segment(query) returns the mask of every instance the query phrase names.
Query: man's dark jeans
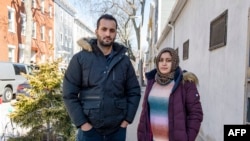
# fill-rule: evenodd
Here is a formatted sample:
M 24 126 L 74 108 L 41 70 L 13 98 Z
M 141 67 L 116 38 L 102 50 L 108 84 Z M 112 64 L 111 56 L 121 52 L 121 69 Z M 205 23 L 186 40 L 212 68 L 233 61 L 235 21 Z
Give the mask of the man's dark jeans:
M 108 135 L 100 135 L 93 127 L 91 130 L 87 131 L 82 131 L 79 127 L 78 131 L 77 136 L 77 141 L 125 141 L 126 139 L 126 128 L 121 128 L 121 126 L 118 130 L 113 133 L 112 133 Z

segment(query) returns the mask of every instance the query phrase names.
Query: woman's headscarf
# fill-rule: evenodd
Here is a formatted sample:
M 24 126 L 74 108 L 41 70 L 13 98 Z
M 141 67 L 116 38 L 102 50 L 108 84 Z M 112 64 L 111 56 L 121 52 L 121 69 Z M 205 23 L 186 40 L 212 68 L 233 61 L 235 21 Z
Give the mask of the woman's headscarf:
M 157 82 L 161 85 L 166 85 L 168 84 L 174 79 L 175 71 L 178 67 L 179 65 L 179 57 L 177 53 L 177 51 L 172 48 L 163 48 L 158 54 L 157 58 L 156 56 L 156 62 L 155 60 L 157 72 L 155 78 L 156 82 Z M 165 74 L 163 74 L 160 72 L 158 64 L 159 64 L 160 58 L 163 53 L 166 53 L 164 52 L 169 52 L 172 58 L 172 62 L 171 71 L 169 73 Z

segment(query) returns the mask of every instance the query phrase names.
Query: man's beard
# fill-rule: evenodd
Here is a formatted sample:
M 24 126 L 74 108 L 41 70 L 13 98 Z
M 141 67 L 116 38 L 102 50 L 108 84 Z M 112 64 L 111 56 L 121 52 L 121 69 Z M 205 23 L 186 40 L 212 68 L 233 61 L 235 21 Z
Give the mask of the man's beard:
M 101 46 L 104 47 L 111 47 L 113 45 L 114 41 L 114 39 L 111 39 L 112 41 L 108 43 L 106 43 L 103 39 L 102 41 L 101 37 L 98 37 L 98 41 Z
M 113 41 L 109 43 L 107 43 L 101 40 L 100 42 L 99 40 L 100 45 L 103 47 L 109 47 L 113 45 L 114 41 Z

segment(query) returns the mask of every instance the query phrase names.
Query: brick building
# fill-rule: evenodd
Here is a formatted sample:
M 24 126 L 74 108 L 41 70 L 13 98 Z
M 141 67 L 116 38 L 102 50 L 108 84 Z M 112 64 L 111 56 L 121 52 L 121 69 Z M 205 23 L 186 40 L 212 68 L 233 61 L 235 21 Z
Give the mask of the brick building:
M 26 25 L 26 13 L 24 7 L 24 2 L 29 0 L 0 0 L 0 38 L 0 61 L 20 62 L 23 63 L 24 61 L 25 51 Z M 32 25 L 32 34 L 32 39 L 30 53 L 31 55 L 29 59 L 37 63 L 46 61 L 53 58 L 53 45 L 54 41 L 53 37 L 54 13 L 54 4 L 53 0 L 31 0 L 32 20 L 33 18 Z

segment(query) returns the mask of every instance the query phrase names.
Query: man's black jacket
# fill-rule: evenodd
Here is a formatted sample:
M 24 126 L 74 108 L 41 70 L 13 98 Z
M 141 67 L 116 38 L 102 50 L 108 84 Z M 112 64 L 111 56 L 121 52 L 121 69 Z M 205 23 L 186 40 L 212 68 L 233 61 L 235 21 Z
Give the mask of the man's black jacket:
M 117 43 L 114 43 L 110 61 L 109 62 L 97 46 L 97 40 L 95 39 L 87 40 L 82 39 L 77 43 L 84 49 L 73 56 L 66 71 L 63 82 L 63 98 L 68 112 L 74 124 L 78 127 L 87 122 L 88 122 L 101 134 L 106 135 L 111 133 L 118 129 L 122 121 L 125 120 L 132 124 L 138 107 L 141 95 L 140 92 L 140 87 L 133 67 L 128 56 L 126 54 L 127 48 Z

